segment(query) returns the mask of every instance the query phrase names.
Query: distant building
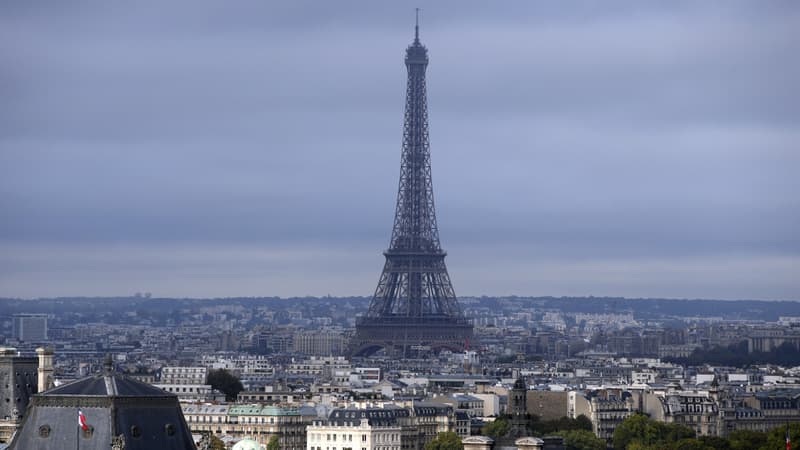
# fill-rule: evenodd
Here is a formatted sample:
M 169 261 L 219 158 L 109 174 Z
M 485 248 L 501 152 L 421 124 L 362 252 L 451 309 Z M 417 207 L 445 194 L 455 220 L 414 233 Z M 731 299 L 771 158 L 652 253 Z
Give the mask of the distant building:
M 211 401 L 225 398 L 221 395 L 212 389 L 211 385 L 206 384 L 206 380 L 208 369 L 205 367 L 195 367 L 175 366 L 175 367 L 162 367 L 160 380 L 152 385 L 168 392 L 177 395 L 180 401 Z
M 760 431 L 767 431 L 784 424 L 800 422 L 800 389 L 792 389 L 783 388 L 767 391 L 759 392 L 745 398 L 742 406 L 738 412 L 743 416 L 741 422 L 755 422 L 759 425 L 748 428 Z M 759 413 L 754 415 L 758 420 L 748 420 L 754 417 L 746 417 L 748 412 L 756 411 Z
M 165 384 L 205 384 L 208 370 L 206 367 L 162 367 L 161 372 L 160 383 Z
M 643 394 L 642 410 L 652 418 L 661 422 L 678 424 L 683 425 L 694 430 L 698 436 L 717 436 L 719 411 L 717 403 L 708 391 L 685 391 L 674 388 L 670 388 L 669 390 Z
M 326 356 L 340 355 L 346 352 L 347 346 L 344 336 L 340 332 L 332 331 L 316 331 L 295 333 L 293 340 L 293 348 L 294 352 L 307 355 Z
M 412 419 L 411 426 L 416 427 L 418 439 L 415 445 L 410 444 L 409 448 L 417 448 L 422 449 L 429 443 L 435 439 L 439 434 L 444 432 L 455 431 L 456 425 L 456 420 L 454 410 L 451 405 L 438 404 L 431 402 L 415 402 L 410 410 Z
M 460 394 L 454 394 L 434 397 L 430 400 L 433 402 L 447 404 L 451 405 L 456 412 L 464 412 L 470 417 L 477 417 L 484 416 L 484 399 L 468 394 L 458 393 Z
M 800 333 L 794 329 L 789 330 L 783 329 L 756 329 L 751 335 L 747 336 L 748 350 L 749 353 L 758 352 L 769 352 L 773 351 L 784 344 L 788 344 L 796 349 L 800 349 Z
M 471 395 L 480 399 L 483 400 L 483 412 L 482 416 L 487 417 L 494 417 L 499 416 L 502 412 L 500 406 L 500 396 L 494 393 L 473 393 Z
M 353 369 L 353 374 L 357 374 L 360 381 L 365 384 L 378 384 L 381 380 L 381 369 L 378 367 L 357 367 Z
M 18 341 L 27 342 L 44 342 L 48 340 L 48 335 L 47 322 L 48 318 L 47 314 L 15 314 L 13 317 L 13 335 Z
M 575 418 L 581 415 L 587 416 L 591 421 L 594 434 L 610 443 L 617 426 L 637 411 L 631 393 L 620 389 L 604 389 L 585 393 L 572 391 L 568 395 L 568 417 Z
M 676 345 L 660 345 L 658 352 L 658 357 L 663 359 L 664 358 L 672 357 L 673 358 L 686 358 L 690 356 L 694 351 L 700 347 L 699 345 L 695 344 L 680 344 Z
M 344 370 L 348 372 L 353 368 L 349 360 L 341 356 L 335 357 L 316 357 L 312 356 L 311 358 L 292 362 L 289 366 L 287 372 L 293 375 L 306 375 L 328 379 L 332 378 L 334 372 Z
M 564 391 L 527 390 L 527 413 L 538 416 L 542 420 L 555 420 L 563 417 L 567 415 L 568 405 L 568 393 Z

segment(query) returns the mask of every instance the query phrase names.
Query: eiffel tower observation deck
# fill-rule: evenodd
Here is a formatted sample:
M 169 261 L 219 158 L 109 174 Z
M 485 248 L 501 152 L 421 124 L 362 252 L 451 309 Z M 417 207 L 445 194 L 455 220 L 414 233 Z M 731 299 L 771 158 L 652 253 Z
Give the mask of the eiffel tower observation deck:
M 419 25 L 417 20 L 414 42 L 406 49 L 405 64 L 408 72 L 399 185 L 394 223 L 389 248 L 384 253 L 386 261 L 367 313 L 356 321 L 356 335 L 350 345 L 355 356 L 368 355 L 383 348 L 387 354 L 397 357 L 411 357 L 446 349 L 462 351 L 468 347 L 473 331 L 471 323 L 465 318 L 459 305 L 444 261 L 446 254 L 441 248 L 435 212 L 431 172 L 425 73 L 429 61 L 426 47 L 419 41 Z

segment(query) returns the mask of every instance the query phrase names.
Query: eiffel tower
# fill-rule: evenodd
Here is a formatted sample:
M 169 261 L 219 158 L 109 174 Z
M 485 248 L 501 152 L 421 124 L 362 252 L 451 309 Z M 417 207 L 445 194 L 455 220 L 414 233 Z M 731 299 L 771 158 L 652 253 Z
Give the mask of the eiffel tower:
M 425 74 L 428 63 L 427 49 L 419 41 L 419 24 L 417 15 L 414 41 L 406 50 L 405 64 L 408 72 L 400 176 L 395 217 L 389 249 L 384 252 L 386 260 L 380 279 L 366 315 L 357 319 L 355 336 L 351 343 L 352 353 L 356 356 L 368 355 L 383 347 L 388 355 L 407 357 L 416 356 L 444 349 L 462 351 L 467 348 L 473 332 L 472 325 L 463 315 L 450 280 L 444 260 L 446 253 L 441 249 L 435 213 L 431 173 Z

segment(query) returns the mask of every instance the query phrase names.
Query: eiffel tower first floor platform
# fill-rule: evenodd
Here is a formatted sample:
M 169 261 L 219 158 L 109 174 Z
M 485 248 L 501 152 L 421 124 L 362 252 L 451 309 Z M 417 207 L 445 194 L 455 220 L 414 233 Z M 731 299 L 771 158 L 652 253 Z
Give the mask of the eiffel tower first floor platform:
M 351 355 L 356 356 L 368 356 L 382 349 L 389 355 L 395 357 L 416 357 L 431 352 L 435 353 L 445 349 L 455 352 L 462 352 L 469 348 L 473 335 L 473 325 L 465 318 L 441 317 L 414 318 L 406 317 L 377 318 L 365 317 L 360 317 L 357 321 L 355 335 L 351 341 Z

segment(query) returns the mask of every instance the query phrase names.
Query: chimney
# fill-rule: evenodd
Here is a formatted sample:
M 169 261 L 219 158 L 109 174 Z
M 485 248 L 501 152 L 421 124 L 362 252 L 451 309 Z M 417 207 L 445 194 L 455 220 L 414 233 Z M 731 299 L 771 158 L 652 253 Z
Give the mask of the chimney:
M 37 392 L 41 393 L 53 387 L 54 386 L 53 373 L 53 352 L 52 348 L 43 348 L 42 347 L 35 349 L 39 360 L 38 363 L 38 388 Z

